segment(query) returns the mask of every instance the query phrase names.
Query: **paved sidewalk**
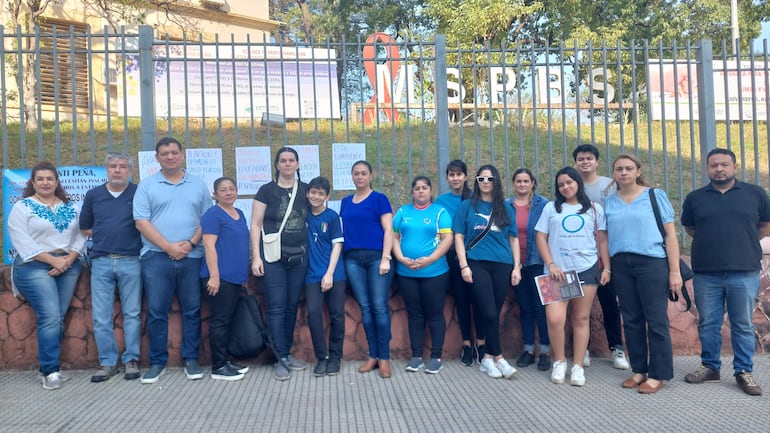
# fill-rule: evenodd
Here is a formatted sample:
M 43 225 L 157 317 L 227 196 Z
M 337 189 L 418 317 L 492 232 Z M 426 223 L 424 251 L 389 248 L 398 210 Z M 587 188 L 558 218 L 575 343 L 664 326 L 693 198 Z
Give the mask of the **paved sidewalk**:
M 95 371 L 67 371 L 73 378 L 59 390 L 45 391 L 36 372 L 0 371 L 0 432 L 30 432 L 328 432 L 633 432 L 761 432 L 770 430 L 770 356 L 755 356 L 755 378 L 767 393 L 761 397 L 748 397 L 737 386 L 732 376 L 731 358 L 725 357 L 721 383 L 690 385 L 683 381 L 684 375 L 699 364 L 698 357 L 676 357 L 675 362 L 676 377 L 656 395 L 646 396 L 620 387 L 628 372 L 613 369 L 608 359 L 595 359 L 586 370 L 587 385 L 582 388 L 550 384 L 548 372 L 539 372 L 534 365 L 521 370 L 512 380 L 487 378 L 474 367 L 466 367 L 456 360 L 448 360 L 439 375 L 404 372 L 405 361 L 394 361 L 394 373 L 391 379 L 381 379 L 376 373 L 360 374 L 355 370 L 359 362 L 345 362 L 340 376 L 314 378 L 310 369 L 294 373 L 290 381 L 274 381 L 270 365 L 253 366 L 242 382 L 213 381 L 208 374 L 203 380 L 188 381 L 181 368 L 170 369 L 155 385 L 145 385 L 116 376 L 106 383 L 91 384 L 90 375 Z

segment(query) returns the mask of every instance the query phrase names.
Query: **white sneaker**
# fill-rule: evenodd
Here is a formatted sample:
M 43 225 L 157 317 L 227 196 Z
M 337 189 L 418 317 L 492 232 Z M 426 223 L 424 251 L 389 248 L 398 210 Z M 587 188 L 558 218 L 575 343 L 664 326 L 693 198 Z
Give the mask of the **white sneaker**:
M 503 376 L 504 378 L 509 379 L 513 377 L 517 372 L 516 368 L 510 365 L 505 358 L 501 358 L 500 360 L 495 362 L 495 366 Z
M 563 384 L 565 380 L 567 365 L 566 361 L 555 361 L 552 366 L 551 381 L 555 384 Z
M 584 386 L 585 382 L 584 369 L 580 365 L 574 364 L 571 370 L 571 375 L 570 384 L 574 386 Z
M 624 351 L 621 349 L 617 348 L 612 350 L 611 358 L 613 363 L 613 367 L 617 369 L 626 370 L 630 368 L 630 365 L 627 359 L 626 359 Z
M 591 360 L 589 350 L 587 349 L 584 356 L 583 361 L 583 367 L 587 367 L 591 365 Z
M 484 357 L 480 365 L 480 371 L 486 373 L 489 377 L 496 378 L 500 378 L 504 376 L 498 369 L 495 365 L 493 358 L 489 357 Z

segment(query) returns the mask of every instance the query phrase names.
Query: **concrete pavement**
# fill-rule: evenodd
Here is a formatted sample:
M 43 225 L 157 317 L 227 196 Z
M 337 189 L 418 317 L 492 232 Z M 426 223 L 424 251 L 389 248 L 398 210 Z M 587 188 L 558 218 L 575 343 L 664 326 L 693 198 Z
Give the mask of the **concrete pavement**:
M 675 357 L 675 377 L 657 395 L 640 395 L 634 390 L 621 389 L 620 383 L 631 373 L 613 369 L 608 359 L 595 359 L 586 370 L 586 386 L 555 385 L 549 382 L 550 372 L 539 372 L 534 365 L 520 370 L 512 380 L 492 379 L 478 371 L 477 366 L 465 367 L 457 360 L 446 360 L 444 369 L 437 375 L 404 372 L 405 360 L 393 361 L 394 373 L 391 379 L 382 379 L 375 373 L 361 374 L 356 371 L 359 362 L 344 362 L 340 376 L 313 377 L 310 366 L 283 383 L 273 379 L 271 365 L 253 365 L 243 381 L 229 382 L 210 380 L 208 368 L 204 380 L 187 381 L 181 368 L 172 368 L 154 385 L 144 385 L 137 381 L 124 381 L 121 374 L 104 383 L 90 383 L 92 371 L 66 371 L 72 378 L 60 390 L 44 391 L 40 377 L 33 371 L 0 371 L 0 432 L 272 432 L 558 432 L 770 432 L 770 356 L 755 356 L 755 377 L 766 393 L 760 397 L 746 396 L 737 386 L 732 376 L 731 357 L 723 357 L 722 382 L 697 385 L 685 384 L 683 376 L 700 364 L 698 357 Z

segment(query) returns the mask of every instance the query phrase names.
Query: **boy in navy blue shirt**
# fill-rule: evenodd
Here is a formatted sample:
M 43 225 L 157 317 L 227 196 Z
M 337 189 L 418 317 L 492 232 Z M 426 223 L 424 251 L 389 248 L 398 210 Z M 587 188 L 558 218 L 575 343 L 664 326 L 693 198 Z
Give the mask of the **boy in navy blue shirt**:
M 312 208 L 306 219 L 307 231 L 309 239 L 309 248 L 307 253 L 309 260 L 306 278 L 306 302 L 310 332 L 315 354 L 318 360 L 313 372 L 316 377 L 339 374 L 344 334 L 345 316 L 344 312 L 346 280 L 344 269 L 340 259 L 343 243 L 343 234 L 339 216 L 335 211 L 327 208 L 325 204 L 330 192 L 330 181 L 324 177 L 316 177 L 309 182 L 307 198 Z M 323 319 L 323 308 L 324 298 L 328 306 L 330 322 L 328 352 L 326 343 Z

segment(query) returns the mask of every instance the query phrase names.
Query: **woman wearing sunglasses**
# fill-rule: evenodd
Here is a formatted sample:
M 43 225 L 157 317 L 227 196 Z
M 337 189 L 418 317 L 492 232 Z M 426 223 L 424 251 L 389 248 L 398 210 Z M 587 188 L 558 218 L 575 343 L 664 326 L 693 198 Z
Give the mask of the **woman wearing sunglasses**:
M 478 306 L 486 336 L 486 352 L 481 362 L 480 370 L 493 378 L 511 378 L 517 371 L 502 357 L 499 328 L 499 318 L 503 302 L 510 286 L 519 284 L 521 277 L 520 251 L 514 210 L 505 200 L 501 181 L 498 170 L 493 165 L 484 165 L 479 168 L 471 197 L 463 202 L 457 212 L 453 224 L 455 235 L 455 246 L 463 280 L 472 285 L 473 302 Z

